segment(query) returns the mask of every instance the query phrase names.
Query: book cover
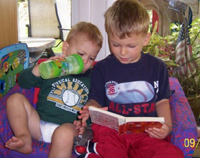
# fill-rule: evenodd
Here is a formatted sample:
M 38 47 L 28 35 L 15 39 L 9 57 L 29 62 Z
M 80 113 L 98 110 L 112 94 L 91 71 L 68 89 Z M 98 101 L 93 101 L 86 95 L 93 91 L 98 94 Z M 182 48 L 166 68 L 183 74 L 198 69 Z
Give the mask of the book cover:
M 117 130 L 119 134 L 128 133 L 141 133 L 145 132 L 145 129 L 154 127 L 159 128 L 161 128 L 164 122 L 164 118 L 162 117 L 125 117 L 108 111 L 102 110 L 102 109 L 90 106 L 89 109 L 90 116 L 93 123 L 108 127 L 113 129 Z

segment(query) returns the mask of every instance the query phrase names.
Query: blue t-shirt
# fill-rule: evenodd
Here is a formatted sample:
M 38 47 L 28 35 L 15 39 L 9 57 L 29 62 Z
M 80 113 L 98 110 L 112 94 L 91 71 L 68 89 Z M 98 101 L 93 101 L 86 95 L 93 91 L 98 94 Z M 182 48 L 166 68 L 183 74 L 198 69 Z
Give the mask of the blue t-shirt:
M 119 114 L 125 116 L 146 116 L 153 117 L 157 116 L 156 110 L 155 103 L 163 99 L 168 99 L 171 95 L 169 84 L 169 80 L 167 68 L 166 64 L 161 60 L 149 54 L 144 54 L 142 51 L 140 60 L 134 63 L 127 64 L 123 64 L 118 61 L 112 54 L 105 58 L 104 60 L 100 61 L 95 65 L 91 79 L 91 87 L 90 92 L 89 99 L 93 99 L 97 101 L 102 107 L 108 107 L 111 112 Z

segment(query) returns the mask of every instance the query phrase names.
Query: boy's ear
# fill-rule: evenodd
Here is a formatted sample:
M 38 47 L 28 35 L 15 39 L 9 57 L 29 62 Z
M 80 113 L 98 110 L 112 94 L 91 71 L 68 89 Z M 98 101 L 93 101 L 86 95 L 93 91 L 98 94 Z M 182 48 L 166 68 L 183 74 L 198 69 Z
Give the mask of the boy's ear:
M 62 47 L 62 54 L 66 55 L 67 54 L 67 50 L 69 46 L 68 42 L 66 41 L 64 41 Z
M 143 46 L 146 46 L 148 43 L 151 37 L 151 33 L 147 33 L 147 34 L 144 40 Z

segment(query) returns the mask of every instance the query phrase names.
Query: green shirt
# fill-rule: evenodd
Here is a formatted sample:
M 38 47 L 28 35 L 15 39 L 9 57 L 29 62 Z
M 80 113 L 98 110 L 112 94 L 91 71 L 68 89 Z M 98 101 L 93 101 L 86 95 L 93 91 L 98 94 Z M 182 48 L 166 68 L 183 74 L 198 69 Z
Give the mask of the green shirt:
M 78 113 L 88 100 L 89 91 L 90 85 L 90 78 L 92 70 L 88 70 L 85 74 L 75 75 L 68 75 L 51 79 L 47 79 L 45 80 L 40 77 L 37 77 L 32 74 L 32 68 L 29 68 L 24 70 L 24 71 L 20 73 L 18 80 L 19 85 L 23 88 L 28 89 L 32 87 L 39 87 L 40 91 L 38 97 L 38 101 L 36 109 L 38 112 L 41 118 L 41 120 L 58 124 L 68 123 L 72 123 L 77 119 Z

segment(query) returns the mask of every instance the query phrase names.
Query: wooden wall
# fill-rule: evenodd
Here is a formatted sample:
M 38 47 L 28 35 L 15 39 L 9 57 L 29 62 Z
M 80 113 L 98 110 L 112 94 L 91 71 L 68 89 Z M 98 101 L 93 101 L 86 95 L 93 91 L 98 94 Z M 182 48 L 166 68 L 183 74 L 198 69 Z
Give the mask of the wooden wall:
M 18 0 L 0 0 L 0 48 L 16 43 L 18 43 L 18 28 L 17 24 L 18 8 Z

